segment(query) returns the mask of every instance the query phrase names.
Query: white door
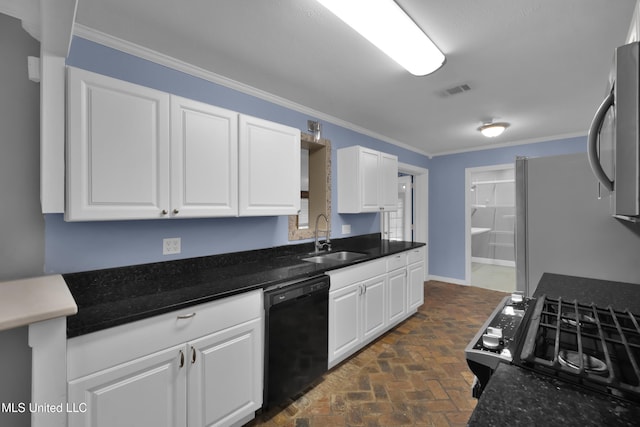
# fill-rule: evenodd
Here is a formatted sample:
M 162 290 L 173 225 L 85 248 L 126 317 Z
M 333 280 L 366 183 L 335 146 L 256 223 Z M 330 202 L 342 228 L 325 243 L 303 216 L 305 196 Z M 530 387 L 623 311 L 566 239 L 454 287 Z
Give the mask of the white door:
M 407 311 L 407 272 L 406 268 L 402 268 L 389 273 L 388 278 L 388 302 L 387 306 L 388 312 L 388 324 L 394 323 L 404 318 L 404 316 Z
M 300 209 L 300 151 L 301 143 L 299 130 L 294 128 L 252 117 L 240 115 L 239 148 L 239 170 L 240 204 L 239 212 L 241 216 L 267 215 L 297 215 Z
M 363 283 L 363 292 L 361 297 L 363 309 L 363 338 L 365 341 L 381 332 L 386 327 L 385 316 L 385 293 L 386 275 L 382 275 L 368 280 Z
M 169 95 L 162 92 L 75 68 L 68 68 L 67 120 L 67 152 L 66 173 L 67 193 L 66 220 L 140 219 L 162 217 L 162 212 L 169 209 Z
M 261 407 L 263 378 L 262 328 L 261 319 L 255 319 L 196 340 L 189 343 L 188 363 L 189 367 L 188 411 L 189 427 L 220 426 L 228 426 L 243 419 Z
M 380 189 L 379 164 L 380 156 L 378 151 L 361 148 L 359 154 L 361 195 L 361 212 L 375 212 L 379 211 L 380 205 Z
M 380 205 L 384 211 L 397 211 L 398 181 L 398 161 L 396 156 L 384 153 L 380 153 Z
M 236 216 L 238 212 L 238 147 L 237 142 L 238 128 L 238 113 L 184 98 L 171 96 L 171 208 L 170 215 L 178 217 L 197 217 Z
M 408 310 L 411 311 L 421 306 L 424 302 L 424 282 L 425 274 L 423 261 L 414 264 L 410 264 L 407 269 L 408 275 Z
M 69 412 L 69 427 L 138 427 L 142 426 L 169 427 L 186 426 L 186 363 L 185 346 L 181 345 L 110 368 L 69 382 L 68 389 L 68 400 L 79 412 Z M 81 408 L 86 408 L 86 412 L 81 412 Z
M 359 333 L 360 317 L 361 316 L 360 303 L 361 284 L 354 284 L 342 289 L 330 293 L 329 298 L 329 351 L 328 358 L 330 363 L 343 355 L 348 353 L 360 343 Z

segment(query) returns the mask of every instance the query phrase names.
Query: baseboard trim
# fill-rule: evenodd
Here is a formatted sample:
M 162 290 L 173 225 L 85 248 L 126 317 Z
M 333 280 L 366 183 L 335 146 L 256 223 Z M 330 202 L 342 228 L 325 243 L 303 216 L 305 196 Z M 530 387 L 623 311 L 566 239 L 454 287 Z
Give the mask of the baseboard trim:
M 510 267 L 514 267 L 515 269 L 515 261 L 505 260 L 496 259 L 490 258 L 472 257 L 472 262 L 474 262 L 484 264 L 501 266 Z
M 428 275 L 427 280 L 432 280 L 444 282 L 461 285 L 469 286 L 471 284 L 464 280 L 447 277 L 434 275 Z

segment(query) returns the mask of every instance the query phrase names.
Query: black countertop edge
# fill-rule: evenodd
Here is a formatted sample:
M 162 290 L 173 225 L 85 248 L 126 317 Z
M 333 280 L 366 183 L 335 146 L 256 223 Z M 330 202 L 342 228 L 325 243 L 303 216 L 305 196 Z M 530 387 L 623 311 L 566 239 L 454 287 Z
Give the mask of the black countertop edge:
M 332 240 L 333 252 L 344 250 L 359 252 L 367 255 L 357 260 L 332 264 L 319 264 L 303 261 L 313 250 L 313 243 L 307 243 L 202 257 L 65 274 L 63 276 L 78 306 L 78 313 L 67 318 L 67 337 L 70 338 L 154 316 L 241 293 L 264 288 L 283 282 L 313 277 L 334 269 L 350 266 L 423 246 L 424 243 L 380 240 L 380 233 Z
M 588 391 L 562 380 L 538 374 L 510 364 L 500 363 L 494 372 L 468 422 L 468 426 L 500 426 L 511 425 L 534 426 L 637 426 L 640 419 L 640 406 L 599 393 Z

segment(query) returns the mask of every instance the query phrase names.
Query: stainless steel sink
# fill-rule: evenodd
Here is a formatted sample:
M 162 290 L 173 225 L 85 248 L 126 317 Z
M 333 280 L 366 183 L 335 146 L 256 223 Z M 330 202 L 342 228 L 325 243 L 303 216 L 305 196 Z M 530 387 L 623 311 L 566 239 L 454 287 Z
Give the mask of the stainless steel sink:
M 344 251 L 340 251 L 338 252 L 332 252 L 311 257 L 307 258 L 303 258 L 303 261 L 311 262 L 316 263 L 332 263 L 347 262 L 359 259 L 368 256 L 365 254 L 356 252 Z

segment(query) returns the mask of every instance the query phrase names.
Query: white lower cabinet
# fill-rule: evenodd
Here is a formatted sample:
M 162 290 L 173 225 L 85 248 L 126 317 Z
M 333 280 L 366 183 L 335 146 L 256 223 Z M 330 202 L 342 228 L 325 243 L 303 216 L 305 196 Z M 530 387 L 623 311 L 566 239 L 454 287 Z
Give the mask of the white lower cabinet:
M 330 320 L 329 341 L 329 363 L 330 367 L 355 351 L 365 343 L 374 338 L 384 331 L 386 325 L 384 304 L 385 300 L 386 277 L 382 275 L 371 278 L 362 282 L 356 283 L 339 290 L 330 293 L 329 300 L 329 316 Z
M 388 278 L 388 324 L 394 324 L 404 319 L 407 313 L 407 273 L 405 268 L 395 270 L 389 273 Z
M 261 406 L 262 400 L 262 332 L 260 320 L 255 320 L 194 341 L 189 345 L 190 355 L 188 374 L 188 426 L 227 426 L 242 420 Z
M 410 311 L 415 310 L 424 303 L 424 298 L 425 264 L 424 260 L 425 256 L 425 247 L 420 248 L 409 251 L 407 271 L 408 281 L 408 310 Z
M 154 426 L 163 427 L 186 426 L 186 370 L 179 365 L 180 352 L 184 352 L 184 346 L 179 346 L 125 363 L 70 382 L 68 392 L 69 405 L 79 410 L 74 413 L 69 413 L 69 427 L 88 426 L 97 427 L 120 426 Z
M 110 348 L 114 354 L 139 351 L 122 348 L 118 344 L 133 342 L 147 344 L 163 341 L 167 338 L 148 336 L 151 328 L 158 334 L 184 336 L 199 335 L 209 324 L 209 330 L 215 330 L 215 324 L 223 326 L 215 332 L 75 378 L 68 380 L 68 407 L 77 409 L 69 414 L 68 427 L 138 427 L 223 426 L 242 425 L 252 418 L 262 404 L 263 362 L 263 320 L 258 305 L 247 311 L 246 303 L 262 303 L 261 292 L 248 298 L 243 296 L 231 297 L 231 304 L 225 307 L 224 300 L 183 315 L 171 314 L 160 316 L 155 325 L 147 319 L 133 324 L 134 329 L 121 332 L 108 330 L 96 333 L 97 337 L 80 338 L 69 345 L 70 363 L 78 358 L 93 356 Z M 96 369 L 94 361 L 69 369 L 72 378 L 78 372 Z
M 423 302 L 424 266 L 424 247 L 354 266 L 327 272 L 331 279 L 331 288 L 329 296 L 329 349 L 328 353 L 329 367 L 333 367 L 382 334 L 415 312 Z
M 377 336 L 384 331 L 386 325 L 385 310 L 386 276 L 382 275 L 365 281 L 362 285 L 362 294 L 361 296 L 363 309 L 362 338 L 365 342 Z
M 360 298 L 361 288 L 361 284 L 354 284 L 346 288 L 331 292 L 329 298 L 329 367 L 333 366 L 338 361 L 342 359 L 342 356 L 351 354 L 358 348 L 361 341 L 359 330 L 361 321 L 361 303 Z

